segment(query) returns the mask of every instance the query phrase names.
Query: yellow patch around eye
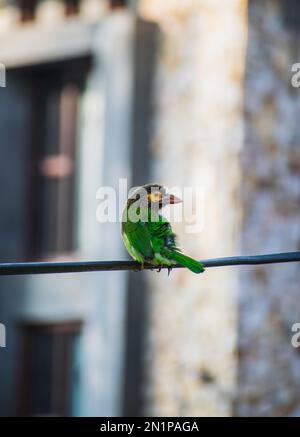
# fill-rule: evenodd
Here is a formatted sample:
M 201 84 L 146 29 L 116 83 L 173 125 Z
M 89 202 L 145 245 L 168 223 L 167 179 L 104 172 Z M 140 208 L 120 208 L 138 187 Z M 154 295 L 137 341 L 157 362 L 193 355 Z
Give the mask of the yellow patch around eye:
M 159 192 L 156 192 L 148 194 L 148 198 L 151 202 L 155 202 L 159 201 L 162 197 L 162 194 Z

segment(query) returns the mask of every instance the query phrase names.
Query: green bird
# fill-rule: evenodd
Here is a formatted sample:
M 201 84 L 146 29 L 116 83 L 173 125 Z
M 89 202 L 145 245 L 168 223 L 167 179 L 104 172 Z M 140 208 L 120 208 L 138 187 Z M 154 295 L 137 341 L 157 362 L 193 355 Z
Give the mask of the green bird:
M 179 203 L 183 201 L 172 194 L 168 194 L 163 186 L 159 184 L 147 184 L 135 190 L 128 198 L 122 216 L 122 235 L 126 249 L 133 259 L 140 263 L 142 270 L 145 262 L 149 263 L 161 269 L 162 266 L 167 266 L 170 274 L 173 265 L 178 264 L 186 267 L 195 273 L 200 273 L 204 271 L 204 266 L 199 262 L 181 253 L 176 243 L 176 237 L 172 230 L 170 223 L 161 215 L 161 209 L 166 205 Z

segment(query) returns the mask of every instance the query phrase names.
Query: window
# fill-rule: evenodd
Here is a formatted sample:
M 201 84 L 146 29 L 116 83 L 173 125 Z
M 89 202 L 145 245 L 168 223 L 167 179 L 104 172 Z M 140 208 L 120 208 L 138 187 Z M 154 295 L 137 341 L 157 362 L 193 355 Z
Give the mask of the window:
M 110 8 L 113 9 L 122 8 L 127 6 L 128 0 L 110 0 Z
M 25 323 L 20 326 L 21 334 L 22 349 L 20 363 L 20 386 L 18 392 L 21 393 L 20 404 L 20 414 L 24 416 L 47 415 L 69 416 L 74 415 L 76 408 L 76 402 L 79 383 L 78 354 L 80 335 L 82 325 L 81 321 L 67 321 L 69 322 L 51 323 Z
M 27 72 L 28 80 L 31 91 L 31 126 L 28 141 L 29 157 L 28 161 L 29 177 L 28 198 L 27 207 L 28 211 L 27 218 L 28 229 L 27 248 L 27 258 L 33 259 L 71 252 L 76 248 L 75 227 L 75 190 L 76 156 L 78 132 L 78 118 L 79 102 L 88 69 L 88 59 L 79 61 L 70 61 L 51 66 L 31 68 Z
M 37 4 L 37 0 L 19 0 L 19 2 L 21 13 L 21 21 L 23 22 L 27 22 L 33 20 L 35 16 L 35 11 Z
M 67 17 L 70 16 L 77 15 L 79 12 L 79 0 L 66 0 L 65 3 L 65 12 Z
M 21 13 L 21 21 L 25 23 L 31 21 L 35 19 L 36 11 L 36 10 L 38 6 L 38 0 L 19 0 L 19 5 Z M 64 13 L 66 17 L 77 15 L 79 12 L 79 6 L 80 0 L 62 0 L 64 5 Z

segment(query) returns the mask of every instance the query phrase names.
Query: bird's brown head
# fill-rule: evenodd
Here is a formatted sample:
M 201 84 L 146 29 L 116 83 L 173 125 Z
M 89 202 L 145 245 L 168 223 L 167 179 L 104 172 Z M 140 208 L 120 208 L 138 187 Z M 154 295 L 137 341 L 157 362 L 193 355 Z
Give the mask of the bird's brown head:
M 142 206 L 146 206 L 149 208 L 160 209 L 165 206 L 169 204 L 175 204 L 180 203 L 183 201 L 172 194 L 167 193 L 166 188 L 161 185 L 156 183 L 152 183 L 140 187 L 133 192 L 128 199 L 127 204 L 128 207 L 134 203 Z

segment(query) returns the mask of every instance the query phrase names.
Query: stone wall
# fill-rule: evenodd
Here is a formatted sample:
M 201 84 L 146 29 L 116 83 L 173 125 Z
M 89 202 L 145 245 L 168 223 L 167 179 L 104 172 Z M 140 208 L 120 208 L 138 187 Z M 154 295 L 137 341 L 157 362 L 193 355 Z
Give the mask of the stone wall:
M 183 225 L 176 225 L 183 250 L 197 257 L 211 257 L 241 253 L 249 254 L 298 250 L 300 246 L 299 182 L 300 160 L 299 90 L 291 86 L 291 65 L 299 60 L 298 36 L 283 21 L 282 1 L 276 0 L 226 1 L 226 9 L 220 7 L 220 1 L 163 1 L 143 0 L 140 5 L 143 15 L 159 23 L 162 33 L 156 92 L 156 118 L 152 149 L 154 157 L 153 178 L 171 186 L 204 186 L 204 224 L 202 232 L 195 235 L 186 233 Z M 146 412 L 161 415 L 300 415 L 300 376 L 299 353 L 291 345 L 291 324 L 300 321 L 299 290 L 300 276 L 298 264 L 287 264 L 227 269 L 212 269 L 199 278 L 186 271 L 173 272 L 170 279 L 162 275 L 149 278 L 152 289 L 151 314 L 147 361 L 149 367 Z
M 238 155 L 242 142 L 242 112 L 243 78 L 247 27 L 246 22 L 246 2 L 238 0 L 227 0 L 226 8 L 220 8 L 220 0 L 142 0 L 139 5 L 142 16 L 158 23 L 162 31 L 155 97 L 156 115 L 152 144 L 153 162 L 152 174 L 154 179 L 171 187 L 200 186 L 204 192 L 203 211 L 204 216 L 202 231 L 195 234 L 186 233 L 183 223 L 175 225 L 183 251 L 197 258 L 215 257 L 235 254 L 237 250 L 237 233 L 240 211 L 236 195 L 240 184 Z M 172 272 L 169 279 L 166 273 L 149 276 L 151 291 L 150 326 L 146 358 L 148 371 L 147 378 L 145 414 L 162 415 L 231 415 L 236 385 L 237 294 L 237 269 L 210 269 L 202 276 L 197 276 L 186 270 Z
M 299 250 L 300 246 L 300 141 L 299 111 L 300 107 L 300 90 L 291 86 L 291 65 L 300 60 L 299 39 L 283 23 L 280 2 L 252 0 L 249 6 L 249 38 L 247 56 L 245 98 L 245 143 L 242 155 L 242 179 L 241 200 L 243 205 L 242 236 L 242 250 L 246 253 L 274 252 Z M 239 387 L 236 411 L 237 415 L 300 415 L 300 353 L 291 346 L 291 325 L 300 321 L 299 291 L 300 277 L 299 264 L 291 263 L 284 265 L 240 269 L 239 348 Z

